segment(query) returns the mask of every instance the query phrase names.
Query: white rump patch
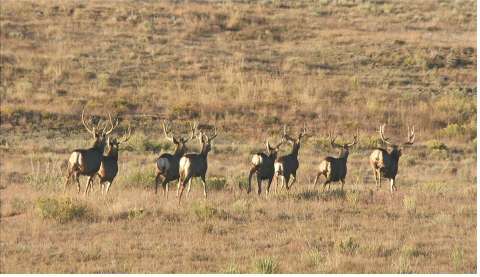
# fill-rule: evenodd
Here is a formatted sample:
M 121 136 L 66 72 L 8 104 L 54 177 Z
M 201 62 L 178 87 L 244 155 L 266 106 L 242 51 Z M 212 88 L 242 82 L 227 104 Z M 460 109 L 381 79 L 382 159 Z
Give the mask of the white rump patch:
M 187 157 L 183 157 L 180 159 L 179 166 L 179 171 L 182 176 L 182 172 L 185 173 L 187 172 L 190 167 L 191 162 L 190 159 L 186 158 Z
M 263 160 L 261 155 L 256 154 L 254 155 L 253 156 L 251 161 L 254 166 L 257 166 L 263 163 Z
M 157 161 L 157 167 L 160 172 L 167 172 L 170 167 L 170 163 L 168 159 L 164 158 L 159 158 Z
M 283 164 L 281 163 L 277 163 L 277 161 L 274 165 L 275 171 L 275 175 L 283 175 Z
M 73 169 L 74 166 L 81 167 L 82 163 L 81 154 L 80 152 L 73 152 L 70 157 L 69 160 L 70 167 L 72 167 Z

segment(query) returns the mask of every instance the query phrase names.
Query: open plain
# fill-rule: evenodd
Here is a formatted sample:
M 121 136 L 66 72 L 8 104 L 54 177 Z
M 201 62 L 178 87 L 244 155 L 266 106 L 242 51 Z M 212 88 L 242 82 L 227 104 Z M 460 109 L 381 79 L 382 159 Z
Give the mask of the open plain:
M 459 273 L 477 273 L 476 70 L 476 2 L 467 0 L 411 0 L 187 1 L 6 1 L 0 1 L 0 90 L 1 112 L 0 143 L 0 273 Z M 130 123 L 133 129 L 132 137 L 119 151 L 119 172 L 107 196 L 100 193 L 97 179 L 91 194 L 84 196 L 86 177 L 81 177 L 82 193 L 78 194 L 73 183 L 64 191 L 67 158 L 74 149 L 88 147 L 92 139 L 82 126 L 80 115 L 86 105 L 88 114 L 105 119 L 108 112 L 120 119 L 119 136 Z M 194 180 L 191 193 L 178 206 L 175 196 L 176 182 L 171 182 L 169 200 L 154 192 L 155 160 L 161 153 L 173 151 L 173 145 L 165 139 L 161 125 L 164 119 L 172 121 L 176 133 L 187 133 L 189 120 L 198 122 L 201 129 L 209 131 L 216 125 L 218 133 L 208 157 L 207 200 L 203 199 L 201 181 Z M 256 181 L 249 195 L 245 191 L 253 153 L 264 150 L 265 139 L 278 143 L 284 123 L 292 134 L 298 134 L 305 123 L 308 131 L 300 147 L 297 183 L 288 191 L 256 196 Z M 378 127 L 385 122 L 385 135 L 395 142 L 407 141 L 407 126 L 415 125 L 416 143 L 403 149 L 397 179 L 398 191 L 391 194 L 386 179 L 377 190 L 368 156 L 379 145 Z M 323 178 L 314 188 L 312 184 L 322 158 L 339 153 L 329 145 L 327 133 L 334 130 L 340 143 L 350 142 L 358 128 L 358 143 L 351 148 L 344 192 L 336 182 L 329 191 L 322 191 Z M 200 150 L 198 139 L 187 143 L 191 151 Z M 279 155 L 287 154 L 291 147 L 282 144 Z

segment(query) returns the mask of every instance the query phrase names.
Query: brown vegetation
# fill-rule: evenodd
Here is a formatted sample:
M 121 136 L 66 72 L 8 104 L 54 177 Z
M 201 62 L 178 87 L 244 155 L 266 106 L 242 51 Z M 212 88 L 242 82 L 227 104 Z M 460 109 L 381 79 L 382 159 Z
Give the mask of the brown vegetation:
M 1 273 L 80 272 L 217 272 L 428 273 L 476 273 L 476 34 L 476 6 L 474 1 L 380 1 L 376 0 L 226 1 L 15 1 L 1 1 L 0 16 L 0 156 L 0 269 Z M 103 115 L 106 109 L 120 119 L 119 135 L 129 123 L 136 130 L 121 151 L 115 185 L 107 196 L 96 192 L 85 198 L 72 189 L 63 194 L 67 158 L 72 150 L 88 146 L 91 140 L 78 118 L 85 104 L 93 115 Z M 166 119 L 179 123 L 194 119 L 202 130 L 217 126 L 219 134 L 208 157 L 207 200 L 201 196 L 201 182 L 194 181 L 191 195 L 178 207 L 176 201 L 155 194 L 155 161 L 160 153 L 174 150 L 164 137 L 161 122 Z M 302 126 L 305 121 L 309 132 L 319 135 L 302 140 L 296 184 L 290 191 L 264 197 L 246 193 L 251 155 L 264 149 L 259 142 L 277 135 L 282 125 Z M 416 142 L 400 158 L 396 192 L 392 197 L 386 183 L 377 191 L 367 157 L 379 141 L 376 127 L 387 123 L 389 137 L 403 138 L 408 125 L 415 124 Z M 328 193 L 311 187 L 320 158 L 334 153 L 325 134 L 335 125 L 341 138 L 360 130 L 359 143 L 350 150 L 344 192 L 334 186 Z M 278 155 L 284 155 L 289 148 L 282 146 Z M 199 145 L 192 143 L 191 150 L 199 152 Z

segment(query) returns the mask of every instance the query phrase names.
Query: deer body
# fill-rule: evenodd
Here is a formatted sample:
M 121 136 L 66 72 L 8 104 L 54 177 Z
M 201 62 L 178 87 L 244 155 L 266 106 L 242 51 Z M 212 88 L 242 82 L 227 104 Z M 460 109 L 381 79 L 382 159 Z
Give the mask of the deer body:
M 263 180 L 268 180 L 268 183 L 266 193 L 268 195 L 273 178 L 275 173 L 275 169 L 274 165 L 280 145 L 283 143 L 283 139 L 279 144 L 272 148 L 267 140 L 266 145 L 267 149 L 266 153 L 259 152 L 253 155 L 251 162 L 252 166 L 250 170 L 248 182 L 248 186 L 247 193 L 251 193 L 251 180 L 253 175 L 256 174 L 258 187 L 258 195 L 262 194 L 261 193 L 261 184 Z
M 284 126 L 284 131 L 283 138 L 288 142 L 292 144 L 292 149 L 290 154 L 282 156 L 277 159 L 274 164 L 276 180 L 276 191 L 278 188 L 279 178 L 282 177 L 282 188 L 285 187 L 288 191 L 296 181 L 296 173 L 299 167 L 298 155 L 300 147 L 301 138 L 306 135 L 306 130 L 305 125 L 301 132 L 296 139 L 291 137 L 287 135 L 286 130 L 286 126 Z M 289 184 L 290 177 L 294 178 L 289 187 Z
M 347 162 L 349 154 L 349 148 L 356 144 L 358 135 L 354 135 L 354 142 L 341 145 L 335 143 L 335 138 L 331 138 L 333 137 L 330 133 L 329 136 L 332 147 L 340 148 L 340 153 L 337 158 L 329 156 L 325 158 L 321 161 L 317 175 L 314 182 L 314 187 L 317 183 L 319 177 L 323 175 L 326 179 L 323 186 L 323 191 L 328 183 L 330 190 L 330 183 L 340 181 L 342 184 L 342 192 L 345 183 L 345 179 L 347 174 Z
M 384 143 L 390 146 L 390 150 L 379 148 L 375 149 L 371 154 L 369 160 L 370 165 L 373 171 L 377 188 L 380 188 L 381 182 L 382 177 L 389 179 L 390 183 L 390 189 L 391 193 L 397 190 L 395 183 L 395 179 L 398 172 L 398 168 L 399 160 L 402 154 L 402 150 L 398 144 L 394 144 L 389 141 L 389 138 L 384 138 L 384 132 L 385 124 L 379 127 L 380 137 Z M 408 141 L 402 144 L 405 145 L 413 145 L 415 138 L 414 126 L 412 129 L 408 128 Z
M 88 178 L 85 190 L 85 195 L 86 195 L 95 175 L 100 167 L 106 142 L 106 136 L 111 133 L 116 126 L 110 121 L 112 125 L 109 131 L 105 131 L 107 126 L 106 126 L 100 131 L 99 129 L 100 121 L 96 127 L 88 127 L 88 125 L 84 119 L 84 115 L 85 109 L 84 109 L 81 116 L 82 122 L 87 131 L 93 136 L 94 140 L 91 148 L 85 149 L 77 149 L 72 152 L 68 160 L 67 177 L 66 181 L 64 185 L 64 190 L 66 190 L 67 185 L 73 176 L 73 178 L 77 184 L 77 189 L 80 193 L 80 187 L 79 176 L 88 176 Z
M 200 132 L 200 140 L 202 144 L 202 149 L 200 153 L 190 153 L 186 154 L 180 159 L 179 166 L 179 181 L 177 190 L 178 202 L 180 204 L 182 195 L 184 190 L 187 183 L 189 183 L 189 187 L 187 193 L 187 195 L 191 188 L 191 182 L 192 178 L 196 177 L 200 177 L 203 185 L 204 191 L 204 197 L 207 198 L 206 187 L 206 174 L 208 167 L 208 154 L 211 149 L 211 141 L 218 135 L 215 128 L 214 136 L 209 137 Z
M 171 141 L 177 146 L 173 154 L 168 153 L 164 153 L 157 159 L 156 164 L 155 192 L 156 194 L 158 189 L 158 184 L 163 177 L 162 184 L 163 191 L 165 197 L 168 197 L 168 186 L 169 182 L 180 179 L 179 168 L 180 160 L 187 150 L 186 143 L 190 140 L 194 138 L 196 126 L 195 124 L 191 125 L 191 129 L 192 133 L 190 138 L 176 137 L 174 135 L 168 136 L 169 131 L 166 124 L 164 122 L 163 127 L 164 133 L 166 138 Z
M 128 128 L 128 136 L 124 135 L 125 136 L 118 140 L 114 137 L 111 141 L 109 137 L 107 140 L 107 145 L 109 146 L 108 151 L 106 156 L 103 156 L 100 168 L 97 174 L 100 180 L 100 185 L 102 194 L 103 194 L 105 183 L 108 183 L 104 192 L 108 194 L 108 193 L 112 183 L 118 172 L 118 153 L 120 144 L 126 142 L 130 138 L 131 134 L 131 130 L 132 129 Z

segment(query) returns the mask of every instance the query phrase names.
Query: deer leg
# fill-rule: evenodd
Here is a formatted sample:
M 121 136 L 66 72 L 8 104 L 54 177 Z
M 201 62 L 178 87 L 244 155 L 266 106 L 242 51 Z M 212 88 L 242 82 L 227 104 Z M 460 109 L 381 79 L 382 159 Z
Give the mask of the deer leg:
M 256 170 L 256 167 L 252 167 L 250 170 L 249 174 L 248 183 L 247 193 L 248 195 L 251 191 L 251 179 Z
M 289 187 L 288 184 L 290 179 L 290 175 L 286 175 L 288 176 L 284 176 L 282 184 L 282 188 L 286 188 L 288 191 Z
M 318 172 L 314 181 L 313 187 L 314 186 L 315 187 L 320 176 L 321 176 L 321 172 Z
M 76 179 L 77 187 L 77 192 L 80 193 L 81 187 L 79 179 L 79 177 L 76 173 L 74 176 L 75 181 Z
M 190 181 L 191 178 L 192 177 L 187 175 L 183 181 L 179 182 L 179 187 L 180 191 L 178 195 L 178 203 L 180 206 L 181 200 L 181 198 L 187 182 Z
M 105 194 L 108 194 L 110 188 L 113 181 L 108 181 L 108 183 L 106 187 Z
M 204 193 L 204 197 L 206 200 L 207 196 L 206 187 L 206 183 L 205 176 L 201 176 L 202 183 L 203 183 Z
M 86 187 L 84 193 L 85 197 L 87 195 L 91 185 L 92 180 L 93 182 L 93 178 L 92 178 L 93 176 L 89 176 L 87 182 Z
M 391 180 L 391 186 L 392 192 L 395 191 L 397 191 L 397 188 L 395 184 L 395 180 L 393 177 Z
M 157 194 L 158 190 L 158 185 L 160 177 L 160 173 L 157 173 L 155 179 L 155 194 Z
M 325 189 L 327 184 L 329 184 L 329 182 L 330 181 L 326 180 L 323 185 L 322 193 Z
M 382 187 L 381 186 L 381 173 L 379 169 L 377 170 L 378 180 L 378 188 Z
M 273 181 L 273 176 L 269 178 L 268 181 L 267 187 L 266 190 L 267 195 L 268 195 L 272 181 Z
M 280 179 L 279 175 L 276 175 L 275 178 L 276 179 L 275 186 L 275 193 L 276 195 L 278 191 L 279 181 L 279 177 Z
M 165 199 L 168 199 L 169 183 L 166 178 L 165 178 L 162 184 L 163 189 L 164 191 L 164 195 Z
M 66 192 L 67 185 L 70 180 L 70 179 L 72 175 L 73 171 L 69 171 L 67 175 L 66 182 L 64 184 L 64 192 Z
M 293 187 L 293 186 L 296 181 L 296 172 L 294 173 L 292 173 L 292 177 L 293 179 L 291 184 L 289 185 L 291 186 L 287 186 L 287 190 L 288 190 Z
M 342 193 L 344 189 L 345 179 L 341 179 L 341 183 L 342 185 L 341 187 Z
M 186 195 L 187 199 L 189 195 L 190 194 L 192 182 L 193 178 L 191 178 L 188 183 L 188 187 Z
M 258 194 L 260 197 L 261 193 L 262 189 L 261 190 L 261 185 L 262 181 L 260 176 L 257 174 L 257 184 Z

